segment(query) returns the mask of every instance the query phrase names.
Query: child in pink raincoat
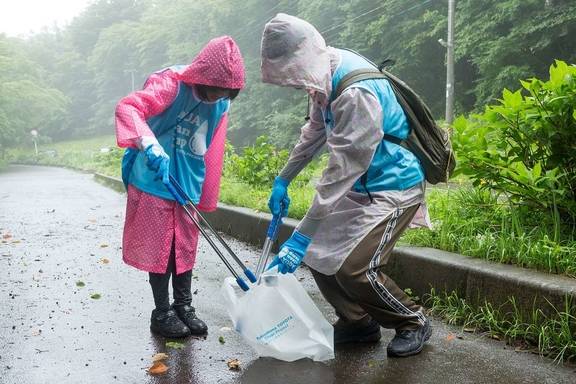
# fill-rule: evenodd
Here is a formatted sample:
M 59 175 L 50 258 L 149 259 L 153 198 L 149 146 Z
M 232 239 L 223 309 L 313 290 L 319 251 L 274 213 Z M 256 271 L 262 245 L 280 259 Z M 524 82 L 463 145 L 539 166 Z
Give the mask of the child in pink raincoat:
M 212 39 L 194 59 L 191 64 L 168 67 L 152 74 L 142 89 L 122 98 L 116 108 L 116 133 L 118 146 L 127 148 L 122 165 L 122 176 L 127 189 L 127 204 L 123 240 L 123 261 L 129 265 L 148 272 L 155 304 L 151 317 L 151 332 L 172 338 L 206 334 L 207 325 L 197 317 L 191 303 L 191 278 L 196 254 L 198 231 L 193 222 L 187 217 L 166 188 L 169 175 L 174 176 L 187 194 L 203 212 L 216 209 L 221 178 L 228 112 L 231 101 L 244 86 L 245 78 L 243 60 L 237 45 L 229 36 Z M 170 304 L 168 285 L 171 277 L 174 303 Z

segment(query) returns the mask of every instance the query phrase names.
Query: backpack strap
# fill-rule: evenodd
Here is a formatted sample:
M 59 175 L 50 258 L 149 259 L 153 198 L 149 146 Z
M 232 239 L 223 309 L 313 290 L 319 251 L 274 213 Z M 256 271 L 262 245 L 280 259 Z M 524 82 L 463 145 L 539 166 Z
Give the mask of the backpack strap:
M 358 69 L 350 72 L 343 77 L 339 82 L 336 91 L 336 97 L 340 96 L 341 93 L 352 84 L 363 80 L 388 78 L 385 74 L 376 69 L 364 68 L 366 69 Z
M 366 69 L 359 69 L 352 71 L 344 76 L 340 81 L 337 87 L 336 94 L 335 96 L 337 97 L 347 88 L 354 83 L 365 80 L 376 79 L 386 79 L 390 81 L 389 73 L 384 72 L 374 69 L 364 68 Z M 384 139 L 398 145 L 403 145 L 401 144 L 405 141 L 397 137 L 388 134 L 384 134 Z M 391 85 L 393 90 L 395 94 L 397 93 L 392 83 Z
M 365 80 L 374 79 L 390 79 L 387 75 L 379 70 L 375 69 L 363 68 L 365 69 L 358 69 L 350 72 L 343 77 L 338 84 L 335 97 L 337 98 L 344 90 L 354 83 Z M 367 186 L 367 182 L 368 176 L 366 171 L 360 178 L 361 184 L 364 188 L 370 199 L 371 203 L 373 203 L 373 199 Z M 391 142 L 398 145 L 402 145 L 405 141 L 397 137 L 388 134 L 384 134 L 384 140 Z

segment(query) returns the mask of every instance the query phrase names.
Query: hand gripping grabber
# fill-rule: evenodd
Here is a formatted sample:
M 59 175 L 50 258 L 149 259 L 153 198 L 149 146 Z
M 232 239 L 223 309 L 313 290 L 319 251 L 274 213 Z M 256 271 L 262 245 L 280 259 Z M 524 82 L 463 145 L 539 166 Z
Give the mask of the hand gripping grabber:
M 169 191 L 186 212 L 187 216 L 191 219 L 232 274 L 236 279 L 236 281 L 243 291 L 248 291 L 250 286 L 239 276 L 230 263 L 208 234 L 196 217 L 190 212 L 189 208 L 192 208 L 195 214 L 200 218 L 202 222 L 224 247 L 240 267 L 251 282 L 255 283 L 257 280 L 255 276 L 250 269 L 247 268 L 220 235 L 216 232 L 210 224 L 200 212 L 196 206 L 184 191 L 174 177 L 170 175 L 169 183 L 165 185 Z

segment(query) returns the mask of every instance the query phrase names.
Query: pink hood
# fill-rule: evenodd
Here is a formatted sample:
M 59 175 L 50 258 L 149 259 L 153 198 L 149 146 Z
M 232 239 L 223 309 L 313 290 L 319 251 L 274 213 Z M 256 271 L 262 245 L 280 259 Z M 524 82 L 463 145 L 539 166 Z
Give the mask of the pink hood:
M 191 64 L 182 72 L 177 74 L 177 78 L 188 85 L 199 84 L 231 89 L 242 89 L 245 84 L 245 71 L 243 59 L 238 46 L 232 38 L 228 36 L 223 36 L 210 40 L 207 44 L 193 60 Z

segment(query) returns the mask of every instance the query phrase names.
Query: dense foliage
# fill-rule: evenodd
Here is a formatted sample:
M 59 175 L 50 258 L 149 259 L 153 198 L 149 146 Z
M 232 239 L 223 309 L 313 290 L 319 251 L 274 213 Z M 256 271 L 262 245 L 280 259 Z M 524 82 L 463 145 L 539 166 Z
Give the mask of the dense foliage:
M 567 220 L 576 219 L 576 141 L 573 136 L 576 131 L 576 66 L 570 66 L 558 60 L 550 69 L 549 81 L 544 81 L 534 78 L 522 82 L 523 89 L 513 92 L 505 89 L 498 104 L 487 106 L 483 113 L 474 115 L 470 119 L 460 118 L 456 123 L 455 149 L 459 156 L 461 169 L 470 176 L 475 185 L 502 193 L 514 203 L 528 204 L 531 208 L 555 212 Z
M 29 130 L 37 129 L 42 140 L 106 134 L 113 131 L 113 108 L 118 99 L 141 85 L 148 74 L 167 65 L 188 62 L 211 37 L 228 34 L 237 40 L 245 57 L 249 85 L 234 104 L 230 138 L 235 146 L 251 145 L 259 135 L 268 135 L 274 144 L 285 147 L 293 142 L 305 115 L 306 98 L 303 93 L 262 84 L 259 79 L 259 42 L 264 23 L 278 12 L 290 13 L 307 19 L 321 31 L 330 45 L 355 49 L 376 61 L 391 57 L 397 61 L 392 69 L 422 94 L 438 117 L 444 109 L 445 49 L 437 40 L 446 36 L 447 0 L 352 0 L 344 2 L 333 0 L 216 0 L 204 1 L 178 0 L 169 2 L 153 0 L 95 0 L 65 28 L 48 30 L 25 39 L 0 36 L 0 143 L 3 148 L 29 140 Z M 458 0 L 456 14 L 456 92 L 457 112 L 470 112 L 498 96 L 503 86 L 512 89 L 518 78 L 542 77 L 553 59 L 576 62 L 576 2 L 569 0 Z

